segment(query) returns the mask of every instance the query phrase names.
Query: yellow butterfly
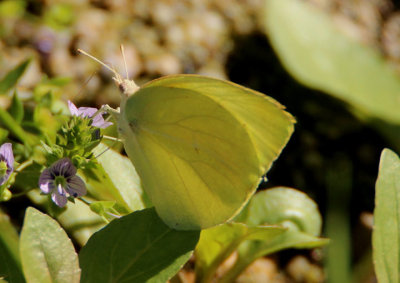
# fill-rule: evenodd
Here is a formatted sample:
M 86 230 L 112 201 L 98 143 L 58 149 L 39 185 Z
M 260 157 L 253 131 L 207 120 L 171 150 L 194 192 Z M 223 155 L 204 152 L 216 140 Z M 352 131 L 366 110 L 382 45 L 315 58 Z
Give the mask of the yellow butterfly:
M 203 229 L 225 222 L 235 216 L 247 202 L 257 188 L 260 181 L 286 144 L 293 131 L 295 120 L 277 101 L 263 94 L 230 82 L 197 75 L 173 75 L 154 80 L 139 87 L 131 80 L 122 78 L 116 71 L 85 52 L 79 51 L 92 58 L 113 72 L 122 96 L 120 111 L 108 109 L 117 120 L 118 130 L 128 156 L 135 167 L 141 180 L 142 186 L 154 205 L 158 214 L 166 224 L 175 229 L 186 230 Z

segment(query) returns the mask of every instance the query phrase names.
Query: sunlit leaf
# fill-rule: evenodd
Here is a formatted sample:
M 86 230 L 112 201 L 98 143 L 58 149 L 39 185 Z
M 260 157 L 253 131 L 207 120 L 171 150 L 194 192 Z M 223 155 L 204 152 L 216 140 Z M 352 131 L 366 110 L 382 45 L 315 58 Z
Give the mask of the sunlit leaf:
M 382 153 L 379 169 L 379 173 L 376 185 L 373 238 L 372 242 L 373 248 L 373 257 L 375 266 L 375 270 L 379 283 L 388 283 L 399 282 L 400 278 L 400 271 L 399 267 L 400 261 L 400 209 L 399 205 L 400 201 L 400 159 L 395 153 L 386 148 Z
M 261 226 L 251 227 L 242 223 L 227 223 L 215 227 L 204 230 L 201 233 L 199 244 L 197 245 L 195 253 L 196 259 L 196 280 L 199 282 L 209 282 L 214 274 L 218 266 L 232 254 L 238 247 L 243 242 L 250 239 L 264 241 L 270 241 L 277 236 L 285 232 L 286 228 L 275 226 Z
M 29 207 L 26 212 L 24 223 L 21 234 L 20 245 L 20 253 L 24 275 L 28 282 L 36 282 L 40 283 L 53 282 L 63 282 L 68 283 L 79 282 L 80 274 L 78 259 L 72 243 L 65 232 L 55 220 L 33 208 Z
M 103 229 L 93 235 L 81 251 L 80 256 L 80 262 L 82 270 L 82 283 L 87 282 L 103 282 L 107 277 L 107 282 L 130 282 L 134 283 L 153 282 L 165 282 L 175 274 L 191 256 L 192 252 L 196 245 L 199 237 L 199 231 L 177 231 L 172 229 L 165 225 L 155 212 L 154 208 L 134 212 L 117 220 L 114 220 Z
M 399 97 L 400 89 L 400 79 L 390 64 L 385 61 L 379 51 L 360 43 L 346 35 L 336 26 L 332 18 L 326 13 L 306 1 L 294 0 L 265 0 L 265 23 L 270 41 L 285 66 L 293 76 L 306 85 L 326 92 L 351 104 L 359 113 L 369 117 L 381 119 L 394 124 L 400 124 L 400 101 Z
M 140 180 L 132 164 L 129 159 L 102 144 L 100 144 L 95 150 L 95 155 L 98 155 L 97 159 L 99 163 L 98 168 L 90 173 L 94 175 L 87 175 L 87 184 L 90 191 L 98 200 L 105 200 L 116 201 L 121 207 L 125 207 L 125 212 L 130 212 L 148 207 L 151 205 L 141 187 Z

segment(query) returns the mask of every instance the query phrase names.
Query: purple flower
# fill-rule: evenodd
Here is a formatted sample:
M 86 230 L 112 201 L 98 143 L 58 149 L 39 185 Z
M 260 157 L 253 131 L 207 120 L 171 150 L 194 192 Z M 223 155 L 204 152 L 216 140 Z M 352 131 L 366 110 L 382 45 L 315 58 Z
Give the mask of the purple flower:
M 77 108 L 71 101 L 68 101 L 68 105 L 70 112 L 73 116 L 76 116 L 86 118 L 92 118 L 92 126 L 100 128 L 105 128 L 113 124 L 113 123 L 105 121 L 102 115 L 106 112 L 96 114 L 97 111 L 98 113 L 98 108 L 86 107 L 81 107 Z
M 82 196 L 86 194 L 86 188 L 84 183 L 82 179 L 78 176 L 76 176 L 77 169 L 74 166 L 69 158 L 63 158 L 54 163 L 48 168 L 45 169 L 41 174 L 39 180 L 39 186 L 41 190 L 44 194 L 50 194 L 51 192 L 51 197 L 54 203 L 60 207 L 64 207 L 66 205 L 68 196 L 73 197 L 77 197 Z
M 10 143 L 6 143 L 0 146 L 0 185 L 3 185 L 9 178 L 14 168 L 14 158 L 12 148 L 12 144 Z

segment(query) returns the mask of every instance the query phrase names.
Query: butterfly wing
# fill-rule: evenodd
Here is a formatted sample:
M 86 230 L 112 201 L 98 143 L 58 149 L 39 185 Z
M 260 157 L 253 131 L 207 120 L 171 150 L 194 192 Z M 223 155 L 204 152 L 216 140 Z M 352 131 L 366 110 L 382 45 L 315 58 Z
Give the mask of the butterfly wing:
M 256 189 L 262 176 L 288 140 L 293 126 L 289 115 L 275 102 L 250 90 L 219 80 L 198 76 L 179 75 L 156 80 L 144 86 L 128 99 L 122 111 L 119 125 L 126 150 L 141 179 L 143 188 L 149 196 L 161 218 L 171 227 L 178 229 L 202 229 L 219 224 L 233 217 L 247 201 Z M 271 110 L 277 113 L 268 114 Z M 281 127 L 286 127 L 282 132 Z M 277 114 L 280 118 L 274 118 Z

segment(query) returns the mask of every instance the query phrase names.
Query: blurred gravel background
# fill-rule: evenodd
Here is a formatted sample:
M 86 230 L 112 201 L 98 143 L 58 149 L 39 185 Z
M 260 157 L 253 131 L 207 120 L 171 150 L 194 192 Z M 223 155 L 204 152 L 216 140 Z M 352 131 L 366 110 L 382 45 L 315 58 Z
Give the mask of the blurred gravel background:
M 196 73 L 234 81 L 272 96 L 280 101 L 298 119 L 295 134 L 268 176 L 270 182 L 262 184 L 262 188 L 277 185 L 292 186 L 308 193 L 317 201 L 324 215 L 330 172 L 344 168 L 348 169 L 351 188 L 351 203 L 350 207 L 353 237 L 353 263 L 361 260 L 370 248 L 370 228 L 363 221 L 373 209 L 374 188 L 380 153 L 383 147 L 391 145 L 381 135 L 367 125 L 362 124 L 350 114 L 343 102 L 304 87 L 295 82 L 280 65 L 263 31 L 262 24 L 264 0 L 72 0 L 68 1 L 46 0 L 0 0 L 0 76 L 28 57 L 34 58 L 28 71 L 20 82 L 19 93 L 29 95 L 30 90 L 45 77 L 68 77 L 73 81 L 66 85 L 60 95 L 65 99 L 72 99 L 80 104 L 101 105 L 106 103 L 119 106 L 119 94 L 111 80 L 112 74 L 88 58 L 77 54 L 77 48 L 85 50 L 125 74 L 119 46 L 124 45 L 129 75 L 139 85 L 160 76 L 181 73 Z M 334 21 L 343 32 L 380 52 L 400 71 L 400 5 L 397 1 L 383 0 L 307 0 L 331 14 Z M 266 274 L 263 280 L 274 282 L 324 282 L 324 276 L 320 267 L 313 263 L 321 261 L 321 254 L 315 253 L 286 251 L 272 261 L 263 259 L 254 266 Z M 252 282 L 244 275 L 239 282 Z

